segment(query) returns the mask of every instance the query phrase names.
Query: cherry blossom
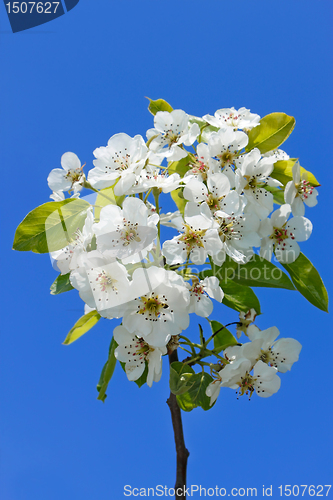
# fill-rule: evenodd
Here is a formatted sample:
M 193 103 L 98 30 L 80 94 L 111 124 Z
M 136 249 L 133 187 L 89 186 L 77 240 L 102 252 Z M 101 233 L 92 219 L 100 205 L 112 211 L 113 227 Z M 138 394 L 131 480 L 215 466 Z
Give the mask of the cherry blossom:
M 288 264 L 294 262 L 300 254 L 300 248 L 297 242 L 305 241 L 310 237 L 312 230 L 312 224 L 310 220 L 304 217 L 297 216 L 292 218 L 288 221 L 288 219 L 291 214 L 291 206 L 288 204 L 284 204 L 272 214 L 270 219 L 265 219 L 262 223 L 260 229 L 261 235 L 264 236 L 261 243 L 260 255 L 265 259 L 270 261 L 274 250 L 277 260 L 283 264 Z
M 222 109 L 216 111 L 214 116 L 206 115 L 202 118 L 210 124 L 221 129 L 228 127 L 232 127 L 234 129 L 244 129 L 249 130 L 257 126 L 260 120 L 260 116 L 256 114 L 252 113 L 244 107 L 240 108 L 237 112 L 234 107 L 230 108 L 226 108 Z
M 98 250 L 102 252 L 108 250 L 115 258 L 122 259 L 124 263 L 134 263 L 142 260 L 146 255 L 148 250 L 152 247 L 153 241 L 157 235 L 157 230 L 156 225 L 159 221 L 159 217 L 156 213 L 148 217 L 148 209 L 142 200 L 136 198 L 128 197 L 124 200 L 122 209 L 116 205 L 108 205 L 102 208 L 100 214 L 100 222 L 93 225 L 93 230 L 96 236 L 97 246 Z
M 75 194 L 82 189 L 82 186 L 85 180 L 85 176 L 82 171 L 83 167 L 77 155 L 71 152 L 67 152 L 62 155 L 61 160 L 61 164 L 62 168 L 53 169 L 50 173 L 47 180 L 49 186 L 56 198 L 62 198 L 61 192 L 73 190 Z
M 307 181 L 308 175 L 306 171 L 301 174 L 300 165 L 298 161 L 296 161 L 292 168 L 293 180 L 288 182 L 285 188 L 284 196 L 285 202 L 291 206 L 292 214 L 295 216 L 304 216 L 305 210 L 304 204 L 310 207 L 314 207 L 317 203 L 317 199 L 318 191 L 312 186 L 308 180 Z
M 154 153 L 166 157 L 170 161 L 177 161 L 187 156 L 188 153 L 181 146 L 182 144 L 189 146 L 193 144 L 200 132 L 198 124 L 194 123 L 190 125 L 188 115 L 182 110 L 174 110 L 170 112 L 164 111 L 157 112 L 154 118 L 154 128 L 147 130 L 147 137 L 150 142 L 149 147 Z
M 162 374 L 162 355 L 166 355 L 167 351 L 166 347 L 155 347 L 150 345 L 142 339 L 128 332 L 128 331 L 124 326 L 120 325 L 114 329 L 114 338 L 118 345 L 118 346 L 115 350 L 115 357 L 120 361 L 125 363 L 125 371 L 127 376 L 130 381 L 136 381 L 143 373 L 147 362 L 148 364 L 147 385 L 151 388 L 153 381 L 157 383 L 160 379 Z
M 213 298 L 219 302 L 222 302 L 224 294 L 221 288 L 220 289 L 218 278 L 213 276 L 207 277 L 204 280 L 192 279 L 192 286 L 189 285 L 190 297 L 189 313 L 193 312 L 202 317 L 209 317 L 213 310 L 213 304 L 209 297 Z
M 125 194 L 134 184 L 136 180 L 136 176 L 139 175 L 148 157 L 148 150 L 141 135 L 137 135 L 133 138 L 124 133 L 119 133 L 114 135 L 110 138 L 106 147 L 102 147 L 95 149 L 94 153 L 95 159 L 93 163 L 95 167 L 88 173 L 88 182 L 96 189 L 103 189 L 114 185 L 118 179 L 118 181 L 114 189 L 115 194 L 118 196 Z

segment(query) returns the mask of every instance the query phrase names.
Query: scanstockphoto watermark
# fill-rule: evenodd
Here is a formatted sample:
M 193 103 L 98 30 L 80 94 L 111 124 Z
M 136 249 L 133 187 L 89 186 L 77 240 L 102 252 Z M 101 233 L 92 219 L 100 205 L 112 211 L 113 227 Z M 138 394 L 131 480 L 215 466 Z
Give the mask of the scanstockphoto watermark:
M 188 487 L 171 488 L 167 486 L 159 485 L 155 487 L 134 487 L 125 484 L 123 494 L 127 497 L 172 497 L 176 496 L 199 497 L 258 497 L 256 496 L 264 497 L 303 496 L 307 494 L 311 497 L 315 496 L 328 497 L 332 485 L 296 485 L 281 485 L 277 487 L 272 485 L 263 485 L 259 488 L 253 487 L 237 487 L 227 488 L 216 485 L 215 487 L 204 487 L 200 485 L 192 485 Z
M 229 489 L 216 485 L 215 487 L 204 487 L 200 485 L 193 485 L 186 487 L 185 486 L 177 488 L 169 487 L 165 485 L 158 485 L 154 487 L 133 487 L 130 485 L 125 485 L 123 493 L 125 497 L 175 497 L 175 495 L 179 496 L 198 497 L 224 497 L 228 496 L 239 497 L 255 497 L 258 495 L 258 491 L 256 487 L 236 488 L 236 487 Z M 267 496 L 271 496 L 269 493 Z

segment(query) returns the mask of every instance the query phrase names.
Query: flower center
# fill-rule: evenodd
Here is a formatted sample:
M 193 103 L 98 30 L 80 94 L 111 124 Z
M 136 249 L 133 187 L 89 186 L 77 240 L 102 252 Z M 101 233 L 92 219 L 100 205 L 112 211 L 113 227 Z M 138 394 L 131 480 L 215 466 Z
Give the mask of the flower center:
M 312 195 L 314 187 L 307 181 L 306 180 L 302 180 L 299 184 L 295 184 L 295 186 L 297 190 L 297 195 L 295 196 L 301 196 L 299 197 L 303 200 L 306 199 L 311 195 Z
M 275 239 L 278 244 L 279 244 L 289 237 L 287 230 L 282 227 L 283 228 L 278 228 L 274 227 L 274 232 L 270 235 L 270 239 Z
M 205 180 L 207 179 L 207 172 L 209 171 L 209 167 L 201 160 L 205 159 L 202 157 L 199 159 L 196 155 L 195 157 L 195 161 L 190 165 L 191 167 L 191 172 L 195 175 L 199 175 L 199 173 L 202 177 L 204 181 Z
M 117 166 L 115 168 L 116 171 L 123 171 L 127 169 L 128 169 L 131 155 L 127 153 L 122 154 L 124 153 L 121 151 L 119 152 L 115 152 L 115 156 L 111 157 L 113 161 Z
M 229 150 L 228 150 L 223 153 L 219 155 L 218 156 L 218 157 L 221 161 L 221 165 L 224 166 L 228 164 L 233 164 L 234 160 L 234 159 L 237 155 Z
M 229 113 L 231 114 L 227 115 L 225 121 L 229 123 L 229 125 L 230 125 L 237 128 L 238 127 L 238 123 L 240 118 L 240 115 L 237 115 L 233 113 Z
M 254 391 L 254 383 L 255 379 L 247 372 L 246 373 L 241 379 L 239 383 L 239 395 L 241 395 L 241 396 L 245 394 L 249 396 L 249 400 L 250 399 Z
M 217 210 L 218 210 L 220 206 L 220 201 L 225 197 L 216 197 L 212 194 L 209 194 L 207 198 L 207 203 L 210 208 L 212 211 Z
M 187 248 L 188 252 L 190 252 L 191 251 L 193 247 L 204 247 L 202 239 L 206 231 L 207 230 L 194 230 L 191 225 L 190 227 L 189 225 L 185 224 L 185 233 L 180 237 L 180 241 L 184 242 Z
M 231 219 L 219 219 L 220 226 L 219 229 L 219 235 L 223 243 L 224 242 L 233 239 L 240 239 L 240 233 L 233 227 L 235 222 Z
M 165 301 L 160 300 L 158 295 L 155 295 L 153 291 L 151 297 L 141 297 L 141 303 L 138 307 L 138 314 L 146 315 L 146 319 L 154 320 L 159 319 L 163 310 L 169 308 L 164 295 L 163 297 Z
M 96 280 L 99 284 L 101 288 L 101 291 L 106 291 L 110 289 L 117 294 L 119 292 L 118 291 L 115 285 L 118 282 L 110 276 L 103 270 L 99 273 L 97 278 L 96 279 Z
M 267 351 L 262 351 L 259 359 L 265 363 L 268 364 L 271 360 L 270 349 Z
M 80 180 L 83 174 L 82 169 L 77 169 L 75 170 L 71 169 L 66 173 L 65 178 L 71 181 L 72 185 Z M 82 166 L 81 168 L 83 168 Z
M 121 232 L 120 240 L 124 241 L 123 242 L 123 246 L 127 246 L 131 244 L 133 241 L 140 242 L 141 238 L 139 237 L 137 229 L 138 223 L 132 224 L 124 219 L 124 226 Z
M 176 133 L 171 129 L 170 129 L 165 132 L 164 137 L 166 139 L 170 146 L 174 144 L 178 141 L 180 134 L 180 132 Z
M 250 189 L 252 190 L 257 188 L 257 181 L 256 177 L 250 176 L 244 176 L 244 177 L 247 181 L 247 185 L 243 188 L 246 189 Z

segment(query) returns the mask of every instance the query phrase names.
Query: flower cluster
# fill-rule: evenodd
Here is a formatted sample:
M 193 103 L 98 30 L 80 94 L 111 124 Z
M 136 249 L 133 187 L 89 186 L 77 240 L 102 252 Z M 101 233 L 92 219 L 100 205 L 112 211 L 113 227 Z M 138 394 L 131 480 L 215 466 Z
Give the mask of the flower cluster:
M 250 399 L 254 391 L 261 397 L 268 397 L 275 393 L 280 389 L 281 379 L 277 376 L 277 372 L 286 373 L 298 359 L 302 346 L 297 340 L 290 338 L 282 338 L 276 341 L 279 331 L 275 326 L 262 331 L 258 327 L 253 324 L 249 324 L 244 331 L 251 342 L 229 347 L 224 352 L 224 359 L 220 363 L 219 369 L 213 371 L 214 379 L 206 389 L 206 393 L 210 398 L 210 404 L 213 404 L 218 397 L 221 387 L 227 387 L 238 390 L 239 395 L 248 395 Z M 244 325 L 242 314 L 239 321 Z M 247 316 L 251 317 L 251 310 Z
M 223 357 L 203 343 L 199 355 L 195 352 L 194 343 L 180 334 L 189 327 L 189 313 L 206 318 L 213 313 L 213 301 L 222 302 L 224 295 L 223 286 L 214 272 L 204 276 L 198 267 L 208 262 L 219 269 L 228 259 L 239 265 L 248 263 L 255 253 L 271 262 L 273 253 L 280 264 L 292 264 L 300 254 L 299 242 L 307 241 L 312 231 L 312 224 L 305 216 L 304 204 L 312 208 L 316 203 L 317 191 L 313 185 L 313 177 L 277 146 L 269 151 L 263 149 L 253 138 L 253 131 L 263 126 L 259 116 L 244 108 L 226 108 L 201 118 L 188 115 L 182 110 L 171 110 L 169 105 L 154 115 L 154 127 L 146 131 L 147 142 L 140 134 L 132 138 L 123 132 L 113 135 L 106 145 L 94 150 L 93 168 L 85 175 L 79 159 L 74 153 L 65 153 L 61 159 L 62 169 L 53 169 L 47 179 L 54 201 L 64 200 L 66 190 L 73 198 L 79 198 L 83 187 L 97 193 L 95 205 L 87 209 L 84 225 L 74 233 L 65 248 L 51 252 L 62 275 L 68 275 L 71 286 L 75 288 L 90 311 L 95 310 L 101 317 L 121 319 L 121 325 L 114 328 L 115 358 L 122 362 L 129 380 L 138 380 L 148 366 L 146 382 L 150 386 L 162 376 L 162 357 L 182 344 L 191 349 L 190 354 L 203 367 L 202 357 L 216 354 L 220 364 L 210 363 L 210 371 L 214 376 L 206 391 L 212 405 L 222 387 L 238 388 L 240 394 L 257 392 L 260 397 L 268 396 L 279 390 L 280 380 L 276 372 L 285 372 L 298 358 L 301 344 L 291 339 L 275 340 L 279 332 L 275 327 L 262 331 L 250 324 L 255 318 L 255 311 L 241 314 L 237 329 L 237 336 L 244 332 L 252 342 L 226 347 Z M 177 207 L 167 214 L 160 213 L 159 196 L 170 192 Z M 162 238 L 160 226 L 167 226 L 176 233 L 171 239 Z M 289 177 L 278 169 L 287 164 Z M 274 211 L 274 203 L 281 206 Z

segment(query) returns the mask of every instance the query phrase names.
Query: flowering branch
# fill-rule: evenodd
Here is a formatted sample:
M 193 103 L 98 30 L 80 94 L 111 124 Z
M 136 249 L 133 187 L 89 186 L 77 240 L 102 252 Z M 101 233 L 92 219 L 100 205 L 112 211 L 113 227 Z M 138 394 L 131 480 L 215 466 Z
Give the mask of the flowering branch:
M 121 325 L 114 328 L 107 361 L 103 368 L 98 386 L 100 400 L 105 401 L 107 388 L 117 363 L 121 364 L 129 380 L 139 385 L 157 383 L 162 375 L 162 356 L 169 354 L 171 392 L 167 402 L 171 412 L 177 456 L 176 498 L 185 498 L 187 460 L 189 453 L 185 446 L 180 410 L 189 412 L 198 407 L 206 411 L 213 407 L 221 388 L 237 389 L 239 395 L 269 397 L 279 390 L 281 382 L 278 373 L 286 373 L 298 359 L 302 346 L 296 339 L 278 338 L 279 331 L 275 326 L 262 331 L 253 324 L 257 315 L 261 314 L 259 301 L 252 288 L 257 286 L 297 290 L 312 304 L 324 311 L 328 311 L 328 298 L 324 284 L 312 263 L 301 253 L 299 244 L 311 236 L 312 224 L 304 212 L 317 204 L 318 180 L 280 147 L 294 129 L 295 119 L 284 113 L 272 113 L 262 118 L 246 109 L 223 108 L 202 117 L 191 116 L 160 99 L 150 102 L 149 109 L 154 115 L 154 127 L 146 132 L 147 141 L 140 135 L 114 134 L 106 145 L 95 149 L 92 169 L 86 175 L 76 154 L 68 152 L 61 156 L 61 168 L 52 169 L 48 177 L 52 200 L 31 211 L 17 228 L 13 246 L 15 250 L 49 254 L 60 273 L 51 286 L 54 295 L 76 289 L 85 304 L 84 314 L 71 329 L 63 344 L 68 345 L 90 330 L 102 318 L 121 319 Z M 208 319 L 212 332 L 207 341 L 199 324 L 199 343 L 181 334 L 189 328 L 191 314 Z M 239 313 L 239 320 L 225 325 L 209 318 L 221 303 Z M 166 200 L 166 194 L 172 198 L 173 211 L 161 214 L 159 198 Z M 189 354 L 186 359 L 178 360 L 177 347 Z M 87 189 L 96 194 L 80 198 L 81 189 Z M 237 324 L 235 337 L 226 327 Z M 277 267 L 271 262 L 273 254 L 281 266 Z M 238 342 L 242 335 L 246 342 Z M 199 373 L 193 370 L 199 364 Z

